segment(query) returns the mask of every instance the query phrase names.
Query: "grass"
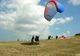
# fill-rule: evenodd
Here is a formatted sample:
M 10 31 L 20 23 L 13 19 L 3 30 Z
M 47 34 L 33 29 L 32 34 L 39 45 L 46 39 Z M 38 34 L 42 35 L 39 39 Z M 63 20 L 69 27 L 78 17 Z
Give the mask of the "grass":
M 0 56 L 80 56 L 80 37 L 79 36 L 75 36 L 77 37 L 74 37 L 70 39 L 66 39 L 62 40 L 58 39 L 59 40 L 54 39 L 48 40 L 41 40 L 39 45 L 31 45 L 27 44 L 31 42 L 28 42 L 21 41 L 9 42 L 0 42 Z

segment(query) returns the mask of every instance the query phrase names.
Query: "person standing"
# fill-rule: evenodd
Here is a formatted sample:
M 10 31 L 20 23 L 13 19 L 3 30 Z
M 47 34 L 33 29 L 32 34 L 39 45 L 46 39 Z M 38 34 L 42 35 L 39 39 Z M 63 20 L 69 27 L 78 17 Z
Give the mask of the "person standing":
M 32 36 L 31 43 L 34 43 L 34 36 Z
M 56 39 L 58 39 L 58 36 L 56 36 Z

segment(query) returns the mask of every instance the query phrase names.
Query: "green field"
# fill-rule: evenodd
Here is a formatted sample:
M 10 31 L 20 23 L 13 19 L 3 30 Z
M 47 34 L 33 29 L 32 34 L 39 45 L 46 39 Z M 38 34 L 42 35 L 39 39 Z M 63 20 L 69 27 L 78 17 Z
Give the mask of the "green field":
M 0 42 L 0 56 L 80 56 L 80 38 L 78 35 L 77 37 L 73 37 L 70 39 L 66 39 L 62 40 L 58 39 L 59 40 L 54 39 L 48 40 L 41 40 L 39 45 L 29 45 L 30 42 L 21 41 L 11 42 Z

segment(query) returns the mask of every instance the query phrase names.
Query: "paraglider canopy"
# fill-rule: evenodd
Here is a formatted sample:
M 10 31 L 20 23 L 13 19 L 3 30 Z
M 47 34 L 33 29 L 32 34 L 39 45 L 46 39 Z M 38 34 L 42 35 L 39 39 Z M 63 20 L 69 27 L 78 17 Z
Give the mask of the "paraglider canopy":
M 45 8 L 44 16 L 46 20 L 47 19 L 48 21 L 52 21 L 51 20 L 55 15 L 57 12 L 57 11 L 56 7 L 54 3 L 50 1 L 51 2 L 48 2 Z
M 62 5 L 63 4 L 61 4 L 55 0 L 49 0 L 49 1 L 45 7 L 44 16 L 46 20 L 51 21 L 51 19 L 55 16 L 57 12 L 61 13 L 65 10 L 64 9 Z

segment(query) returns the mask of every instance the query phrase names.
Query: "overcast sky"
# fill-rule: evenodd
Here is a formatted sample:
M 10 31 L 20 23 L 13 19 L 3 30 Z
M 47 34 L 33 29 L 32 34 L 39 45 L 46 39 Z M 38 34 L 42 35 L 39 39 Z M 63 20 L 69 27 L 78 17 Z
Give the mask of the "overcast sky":
M 57 13 L 53 19 L 49 22 L 44 18 L 44 10 L 45 6 L 48 1 L 49 0 L 0 0 L 0 41 L 3 40 L 1 41 L 6 40 L 16 40 L 17 38 L 22 39 L 30 39 L 32 35 L 41 35 L 40 39 L 41 38 L 48 38 L 45 36 L 52 35 L 74 35 L 75 33 L 79 33 L 80 31 L 80 0 L 56 0 L 59 2 L 62 4 L 63 4 L 64 8 L 64 12 L 60 14 L 61 13 Z

